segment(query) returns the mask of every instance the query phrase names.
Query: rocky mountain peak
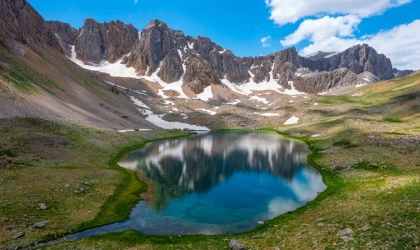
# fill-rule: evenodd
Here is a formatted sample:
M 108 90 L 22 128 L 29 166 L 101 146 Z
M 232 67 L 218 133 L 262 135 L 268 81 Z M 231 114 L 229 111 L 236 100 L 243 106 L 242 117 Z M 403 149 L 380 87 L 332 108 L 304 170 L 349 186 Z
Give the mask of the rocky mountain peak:
M 23 43 L 31 46 L 36 45 L 44 47 L 44 48 L 51 47 L 61 52 L 62 50 L 58 40 L 53 32 L 39 13 L 25 0 L 0 0 L 0 40 L 12 53 L 19 54 L 24 54 L 18 43 Z
M 110 62 L 114 62 L 119 59 L 125 54 L 129 53 L 134 44 L 138 39 L 138 30 L 133 25 L 129 24 L 127 25 L 120 21 L 113 21 L 109 23 L 98 23 L 95 19 L 89 18 L 84 20 L 84 24 L 76 41 L 75 45 L 78 58 L 86 62 L 95 63 L 99 63 L 103 60 Z
M 155 28 L 168 28 L 167 24 L 162 21 L 158 20 L 159 19 L 155 19 L 153 20 L 146 25 L 146 30 L 152 29 Z

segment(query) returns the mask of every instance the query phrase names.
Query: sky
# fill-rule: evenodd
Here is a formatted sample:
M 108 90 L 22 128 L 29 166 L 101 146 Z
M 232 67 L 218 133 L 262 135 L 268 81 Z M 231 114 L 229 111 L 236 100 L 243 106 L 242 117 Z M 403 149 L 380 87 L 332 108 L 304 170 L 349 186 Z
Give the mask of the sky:
M 46 20 L 57 20 L 69 23 L 76 28 L 81 28 L 85 18 L 93 18 L 101 22 L 117 20 L 132 24 L 139 30 L 143 29 L 147 23 L 154 19 L 162 20 L 171 28 L 184 31 L 186 35 L 207 37 L 239 56 L 253 56 L 264 55 L 291 47 L 296 47 L 300 55 L 307 55 L 319 51 L 340 52 L 356 44 L 367 43 L 391 59 L 394 66 L 400 69 L 420 69 L 420 0 L 230 0 L 115 0 L 27 0 Z

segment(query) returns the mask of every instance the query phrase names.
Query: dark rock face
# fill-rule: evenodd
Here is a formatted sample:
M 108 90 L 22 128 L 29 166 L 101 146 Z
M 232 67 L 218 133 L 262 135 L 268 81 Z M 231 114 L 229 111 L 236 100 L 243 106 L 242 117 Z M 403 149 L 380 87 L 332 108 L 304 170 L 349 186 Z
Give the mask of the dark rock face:
M 308 93 L 317 93 L 325 91 L 333 88 L 349 86 L 350 85 L 360 84 L 365 83 L 358 79 L 357 75 L 351 71 L 344 68 L 342 68 L 329 72 L 325 71 L 321 72 L 314 72 L 304 76 L 300 77 L 295 77 L 293 80 L 295 88 L 300 91 Z
M 140 40 L 136 42 L 129 56 L 123 61 L 130 67 L 134 67 L 140 75 L 150 75 L 158 70 L 157 74 L 164 82 L 171 83 L 179 80 L 184 73 L 183 84 L 196 93 L 200 93 L 203 89 L 211 84 L 220 84 L 223 78 L 235 84 L 242 84 L 252 80 L 257 83 L 273 80 L 273 84 L 278 84 L 287 89 L 291 88 L 290 82 L 294 82 L 297 90 L 312 93 L 322 92 L 334 88 L 393 78 L 392 67 L 390 60 L 367 45 L 357 45 L 341 53 L 335 53 L 321 52 L 314 56 L 306 58 L 299 56 L 295 48 L 288 49 L 265 56 L 239 58 L 230 51 L 223 48 L 207 38 L 199 36 L 195 38 L 184 36 L 183 32 L 170 29 L 166 24 L 158 20 L 154 20 L 142 31 Z M 368 72 L 374 75 L 367 80 L 363 80 L 357 75 Z M 307 67 L 308 73 L 303 77 L 297 75 L 297 71 Z
M 71 26 L 69 24 L 58 21 L 46 21 L 47 24 L 53 32 L 57 35 L 66 43 L 72 45 L 74 45 L 79 34 L 79 31 Z
M 104 23 L 102 24 L 93 19 L 86 19 L 78 37 L 76 41 L 76 47 L 77 57 L 85 62 L 98 63 L 103 60 L 106 60 L 110 62 L 114 62 L 120 58 L 125 54 L 129 53 L 134 44 L 138 38 L 138 31 L 131 24 L 127 25 L 119 21 L 115 21 L 108 23 Z
M 75 40 L 77 57 L 86 62 L 98 63 L 103 60 L 114 62 L 125 54 L 131 53 L 121 61 L 128 67 L 134 67 L 139 76 L 150 76 L 155 73 L 165 82 L 170 83 L 176 82 L 182 79 L 183 84 L 197 94 L 202 92 L 204 88 L 212 84 L 221 84 L 224 79 L 236 84 L 242 84 L 251 81 L 258 83 L 269 81 L 273 84 L 278 84 L 287 89 L 292 88 L 292 84 L 298 90 L 309 93 L 323 92 L 329 89 L 394 78 L 390 60 L 367 45 L 358 45 L 339 53 L 320 52 L 308 57 L 300 57 L 295 48 L 291 48 L 265 56 L 253 57 L 237 57 L 230 51 L 223 48 L 207 38 L 199 36 L 195 38 L 186 35 L 181 31 L 171 29 L 164 23 L 158 20 L 153 20 L 140 33 L 130 25 L 126 25 L 118 21 L 109 23 L 101 24 L 92 19 L 87 19 L 76 40 L 73 35 L 74 31 L 60 24 L 54 25 L 56 31 L 63 36 L 62 40 L 68 43 Z M 361 77 L 366 73 L 368 77 Z
M 394 76 L 395 77 L 397 78 L 406 76 L 411 74 L 415 72 L 416 71 L 410 70 L 399 70 L 395 68 L 393 68 L 393 72 Z
M 332 71 L 341 68 L 346 68 L 356 74 L 362 73 L 366 71 L 376 75 L 381 80 L 385 80 L 392 79 L 394 76 L 392 70 L 392 63 L 385 55 L 379 54 L 372 48 L 365 44 L 361 45 L 357 45 L 350 48 L 343 52 L 337 54 L 330 57 L 313 60 L 310 58 L 302 58 L 301 63 L 303 67 L 307 67 L 312 70 L 325 71 Z
M 55 34 L 59 42 L 62 49 L 66 55 L 70 57 L 71 55 L 71 46 L 69 45 L 74 45 L 79 34 L 79 31 L 69 25 L 69 24 L 57 21 L 47 21 L 47 24 L 50 28 Z
M 53 32 L 39 13 L 33 9 L 33 7 L 25 0 L 0 0 L 0 41 L 13 53 L 21 54 L 16 43 L 17 42 L 23 43 L 29 45 L 38 45 L 44 47 L 44 48 L 51 47 L 61 52 L 62 50 L 60 45 Z

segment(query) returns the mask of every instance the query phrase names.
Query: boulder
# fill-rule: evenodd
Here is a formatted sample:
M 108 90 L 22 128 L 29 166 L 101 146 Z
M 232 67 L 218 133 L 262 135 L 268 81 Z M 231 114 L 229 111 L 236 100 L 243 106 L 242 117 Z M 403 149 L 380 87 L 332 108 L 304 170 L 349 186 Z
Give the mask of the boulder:
M 246 246 L 240 242 L 236 240 L 234 240 L 232 239 L 229 243 L 229 248 L 233 250 L 246 250 Z

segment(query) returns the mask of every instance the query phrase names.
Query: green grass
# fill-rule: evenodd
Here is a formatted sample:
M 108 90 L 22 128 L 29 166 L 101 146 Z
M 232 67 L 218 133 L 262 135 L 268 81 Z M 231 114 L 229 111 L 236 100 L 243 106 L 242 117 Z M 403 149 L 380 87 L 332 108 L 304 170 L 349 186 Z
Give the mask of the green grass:
M 400 123 L 404 121 L 400 119 L 401 118 L 390 116 L 386 117 L 383 117 L 383 120 L 388 122 L 395 123 Z
M 46 241 L 88 228 L 125 220 L 128 216 L 132 207 L 139 201 L 141 192 L 146 189 L 146 185 L 138 180 L 134 173 L 117 166 L 117 162 L 120 157 L 124 153 L 143 146 L 148 142 L 158 139 L 192 135 L 181 131 L 147 131 L 121 134 L 110 130 L 102 130 L 79 125 L 66 125 L 34 118 L 0 119 L 0 156 L 4 156 L 11 160 L 13 167 L 6 169 L 0 169 L 2 184 L 0 188 L 2 195 L 1 201 L 6 198 L 8 202 L 0 202 L 0 228 L 12 227 L 12 231 L 0 230 L 0 249 L 12 249 L 32 244 L 37 241 Z M 90 190 L 82 194 L 74 194 L 75 187 L 80 186 L 82 182 L 89 182 Z M 49 221 L 45 230 L 32 230 L 31 226 L 40 221 Z M 11 236 L 18 231 L 26 232 L 26 236 L 18 240 L 12 240 Z M 38 203 L 45 203 L 49 208 L 47 212 L 38 210 Z M 27 166 L 22 169 L 21 164 Z M 25 214 L 31 216 L 26 219 Z
M 16 88 L 19 90 L 20 90 L 25 93 L 30 93 L 34 91 L 33 87 L 25 77 L 21 74 L 15 71 L 12 70 L 7 73 L 3 73 L 3 77 Z

